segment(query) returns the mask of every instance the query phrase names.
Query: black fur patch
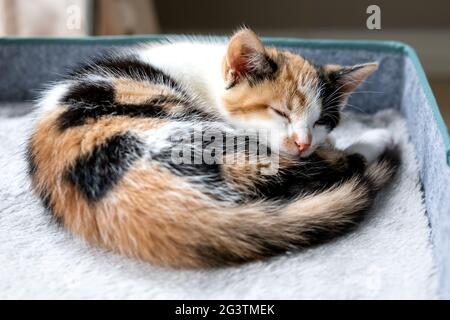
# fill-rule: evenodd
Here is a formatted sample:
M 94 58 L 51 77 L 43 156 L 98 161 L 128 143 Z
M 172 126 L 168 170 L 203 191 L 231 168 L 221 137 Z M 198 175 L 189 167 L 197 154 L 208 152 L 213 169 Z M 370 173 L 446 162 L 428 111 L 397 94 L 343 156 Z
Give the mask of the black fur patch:
M 87 105 L 99 104 L 106 105 L 113 103 L 115 98 L 115 91 L 113 87 L 109 82 L 103 81 L 98 81 L 96 82 L 79 82 L 71 87 L 62 99 L 63 103 L 71 104 L 75 104 L 81 103 Z
M 130 133 L 113 135 L 103 143 L 94 147 L 92 151 L 88 154 L 80 156 L 75 162 L 72 167 L 67 170 L 66 177 L 69 182 L 76 186 L 88 201 L 98 201 L 103 197 L 117 184 L 134 161 L 140 158 L 143 154 L 143 143 L 136 137 Z
M 251 85 L 253 85 L 259 82 L 264 80 L 273 79 L 273 78 L 275 74 L 278 69 L 278 66 L 273 59 L 272 59 L 268 56 L 263 57 L 265 58 L 261 58 L 261 64 L 259 68 L 253 72 L 248 74 L 249 80 Z
M 112 108 L 115 100 L 115 92 L 113 87 L 110 83 L 106 82 L 86 83 L 80 82 L 71 87 L 67 93 L 62 99 L 62 102 L 68 105 L 67 110 L 61 114 L 58 120 L 58 125 L 61 130 L 77 126 L 82 125 L 90 118 L 97 118 L 102 115 L 112 112 Z
M 140 60 L 136 57 L 131 55 L 127 56 L 100 57 L 87 64 L 85 64 L 79 67 L 74 71 L 69 74 L 69 78 L 74 76 L 81 77 L 88 74 L 103 74 L 106 72 L 117 76 L 118 77 L 125 77 L 139 81 L 146 80 L 153 83 L 163 83 L 177 89 L 181 92 L 184 92 L 177 82 L 167 74 L 155 67 Z
M 341 110 L 342 96 L 341 98 L 342 92 L 338 89 L 340 89 L 339 84 L 337 83 L 334 75 L 326 72 L 322 67 L 318 67 L 319 77 L 319 89 L 321 90 L 322 104 L 322 111 L 319 119 L 315 124 L 326 126 L 329 131 L 333 130 L 339 123 L 341 118 L 340 112 Z
M 150 102 L 140 105 L 108 104 L 103 104 L 101 103 L 92 105 L 81 102 L 71 106 L 64 112 L 61 115 L 58 120 L 59 128 L 62 130 L 86 124 L 87 120 L 96 120 L 105 116 L 117 116 L 138 117 L 161 118 L 166 118 L 167 115 L 159 101 L 148 101 Z

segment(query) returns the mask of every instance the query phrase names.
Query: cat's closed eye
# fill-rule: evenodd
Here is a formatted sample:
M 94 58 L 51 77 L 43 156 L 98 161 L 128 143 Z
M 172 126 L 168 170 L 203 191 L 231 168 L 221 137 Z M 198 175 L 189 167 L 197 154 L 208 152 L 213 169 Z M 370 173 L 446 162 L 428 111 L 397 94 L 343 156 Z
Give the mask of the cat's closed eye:
M 322 119 L 317 120 L 314 124 L 313 127 L 320 126 L 320 125 L 324 125 L 326 124 L 324 119 L 320 118 Z
M 280 116 L 287 119 L 287 120 L 291 120 L 289 118 L 289 115 L 286 113 L 276 108 L 272 107 L 269 108 L 271 109 Z

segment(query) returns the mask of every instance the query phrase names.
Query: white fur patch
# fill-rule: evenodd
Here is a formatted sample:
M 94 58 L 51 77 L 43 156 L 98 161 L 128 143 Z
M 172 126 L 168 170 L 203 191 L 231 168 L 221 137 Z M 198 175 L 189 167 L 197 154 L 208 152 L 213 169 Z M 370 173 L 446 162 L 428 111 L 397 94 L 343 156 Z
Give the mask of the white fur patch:
M 189 42 L 185 41 L 181 42 L 155 45 L 144 47 L 138 51 L 138 56 L 145 62 L 152 64 L 166 73 L 179 82 L 191 92 L 194 92 L 199 100 L 205 102 L 205 107 L 224 112 L 220 99 L 225 88 L 225 84 L 222 75 L 221 66 L 226 51 L 226 47 L 224 43 L 212 42 Z
M 346 152 L 351 153 L 357 153 L 363 155 L 369 163 L 375 161 L 386 149 L 394 144 L 394 140 L 392 135 L 390 131 L 383 129 L 374 129 L 366 132 L 353 144 L 346 149 Z
M 50 89 L 42 93 L 42 98 L 38 101 L 37 106 L 37 113 L 46 113 L 51 111 L 57 108 L 60 102 L 60 101 L 67 92 L 70 87 L 71 82 L 63 82 L 55 85 Z

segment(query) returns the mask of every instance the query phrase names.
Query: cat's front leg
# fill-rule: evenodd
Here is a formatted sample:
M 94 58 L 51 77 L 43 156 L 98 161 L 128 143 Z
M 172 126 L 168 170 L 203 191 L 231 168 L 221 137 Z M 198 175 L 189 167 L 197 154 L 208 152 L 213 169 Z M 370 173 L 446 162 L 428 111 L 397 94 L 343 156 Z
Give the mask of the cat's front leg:
M 383 129 L 374 129 L 366 132 L 358 139 L 359 140 L 344 150 L 348 154 L 361 154 L 370 163 L 374 162 L 378 158 L 385 152 L 385 150 L 394 146 L 394 139 L 392 134 L 389 130 Z

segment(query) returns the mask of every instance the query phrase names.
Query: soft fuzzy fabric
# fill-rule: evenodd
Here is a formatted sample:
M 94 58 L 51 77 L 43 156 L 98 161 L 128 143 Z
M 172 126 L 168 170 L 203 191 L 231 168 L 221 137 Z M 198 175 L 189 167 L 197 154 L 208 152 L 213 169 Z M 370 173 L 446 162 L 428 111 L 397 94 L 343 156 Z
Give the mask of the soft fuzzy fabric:
M 425 203 L 432 228 L 433 244 L 440 280 L 440 286 L 441 298 L 450 299 L 450 167 L 447 159 L 450 155 L 446 150 L 444 139 L 431 108 L 427 107 L 428 99 L 422 89 L 417 89 L 420 85 L 420 80 L 414 72 L 414 66 L 408 58 L 405 65 L 405 72 L 409 75 L 406 83 L 401 106 L 401 111 L 405 116 L 411 135 L 411 141 L 416 147 L 419 172 L 419 176 L 425 192 Z
M 29 118 L 23 115 L 23 107 L 13 109 L 4 107 L 0 115 L 0 298 L 65 298 L 192 299 L 259 299 L 374 298 L 379 299 L 402 298 L 435 298 L 437 281 L 430 241 L 430 232 L 420 189 L 413 145 L 407 142 L 408 133 L 403 119 L 392 110 L 385 110 L 373 116 L 356 115 L 350 114 L 335 134 L 339 146 L 344 148 L 368 128 L 386 127 L 394 132 L 401 146 L 403 157 L 403 162 L 400 173 L 390 186 L 380 194 L 373 209 L 357 230 L 327 244 L 301 252 L 292 252 L 267 261 L 244 265 L 240 267 L 211 270 L 183 271 L 159 268 L 94 248 L 75 238 L 53 223 L 34 196 L 30 194 L 24 174 L 24 163 L 21 152 L 26 135 Z

